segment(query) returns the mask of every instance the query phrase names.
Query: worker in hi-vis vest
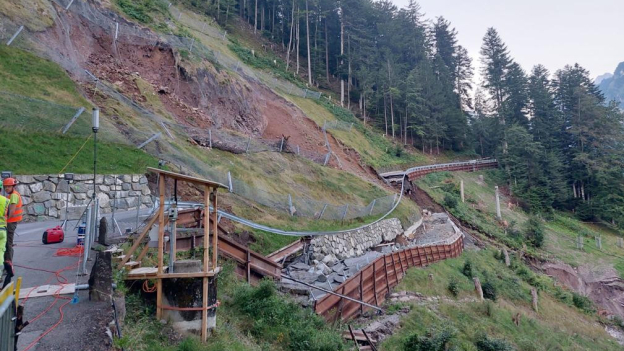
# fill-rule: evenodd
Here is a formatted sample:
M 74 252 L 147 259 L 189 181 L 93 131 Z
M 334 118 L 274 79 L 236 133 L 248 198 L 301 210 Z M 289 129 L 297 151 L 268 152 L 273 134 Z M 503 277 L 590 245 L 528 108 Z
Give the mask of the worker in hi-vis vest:
M 7 232 L 6 249 L 4 253 L 4 268 L 7 273 L 4 283 L 3 288 L 9 283 L 14 275 L 13 264 L 13 245 L 15 232 L 18 224 L 22 219 L 22 215 L 23 211 L 22 206 L 22 198 L 15 188 L 17 181 L 13 178 L 6 178 L 3 182 L 4 188 L 9 200 L 9 206 L 7 216 Z
M 9 205 L 9 199 L 1 195 L 0 196 L 0 257 L 3 257 L 6 248 L 7 236 L 7 216 Z M 0 192 L 2 189 L 2 185 L 0 182 Z

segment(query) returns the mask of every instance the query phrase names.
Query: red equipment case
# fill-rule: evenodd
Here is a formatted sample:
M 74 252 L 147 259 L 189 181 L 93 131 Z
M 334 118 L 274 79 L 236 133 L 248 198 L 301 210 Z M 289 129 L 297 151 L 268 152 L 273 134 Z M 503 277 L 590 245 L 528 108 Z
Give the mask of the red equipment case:
M 44 232 L 42 237 L 42 241 L 44 244 L 48 244 L 59 243 L 64 241 L 64 232 L 62 226 L 58 226 L 53 228 L 48 229 Z

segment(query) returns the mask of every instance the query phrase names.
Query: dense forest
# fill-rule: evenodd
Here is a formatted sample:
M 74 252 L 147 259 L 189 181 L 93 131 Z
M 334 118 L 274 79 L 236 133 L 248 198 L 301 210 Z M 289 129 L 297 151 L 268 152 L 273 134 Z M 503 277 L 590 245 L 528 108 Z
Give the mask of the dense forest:
M 489 28 L 484 36 L 480 53 L 482 82 L 473 83 L 474 65 L 466 49 L 458 43 L 456 29 L 444 18 L 426 19 L 418 3 L 412 0 L 407 7 L 399 9 L 389 0 L 212 0 L 208 2 L 184 0 L 188 4 L 213 16 L 222 24 L 246 21 L 253 31 L 262 35 L 285 53 L 287 68 L 307 81 L 309 85 L 334 90 L 340 97 L 339 104 L 353 111 L 365 124 L 373 125 L 405 145 L 411 145 L 427 153 L 439 153 L 445 150 L 476 153 L 484 157 L 497 157 L 501 162 L 501 170 L 512 191 L 531 212 L 547 213 L 553 208 L 571 210 L 584 219 L 600 219 L 624 226 L 623 137 L 623 115 L 615 103 L 609 102 L 593 83 L 588 71 L 576 64 L 566 66 L 552 73 L 539 64 L 527 72 L 515 61 L 495 28 Z

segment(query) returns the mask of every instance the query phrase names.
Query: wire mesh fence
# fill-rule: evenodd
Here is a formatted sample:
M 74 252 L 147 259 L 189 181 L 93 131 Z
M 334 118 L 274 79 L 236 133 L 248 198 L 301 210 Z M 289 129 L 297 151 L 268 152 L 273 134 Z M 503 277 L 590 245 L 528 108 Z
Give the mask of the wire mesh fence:
M 347 220 L 387 213 L 394 205 L 396 199 L 393 195 L 377 198 L 364 205 L 360 203 L 336 204 L 337 201 L 325 201 L 298 194 L 271 192 L 232 177 L 229 173 L 211 166 L 189 151 L 189 139 L 202 146 L 222 149 L 236 153 L 278 152 L 295 154 L 321 164 L 326 164 L 331 153 L 319 154 L 302 149 L 282 138 L 273 140 L 259 139 L 220 129 L 203 129 L 177 123 L 171 118 L 157 114 L 118 90 L 114 86 L 85 69 L 84 58 L 76 57 L 77 48 L 63 52 L 52 47 L 37 32 L 32 32 L 9 20 L 4 20 L 0 22 L 0 41 L 4 44 L 10 41 L 12 45 L 55 61 L 72 74 L 75 79 L 81 80 L 93 88 L 94 96 L 101 95 L 131 109 L 137 117 L 130 121 L 115 121 L 105 118 L 101 119 L 100 134 L 101 140 L 136 146 L 168 162 L 178 165 L 183 172 L 196 174 L 228 186 L 233 194 L 283 213 L 293 216 L 326 220 Z M 77 0 L 52 0 L 64 9 L 68 7 L 72 16 L 79 16 L 95 35 L 112 38 L 110 55 L 120 55 L 115 44 L 121 42 L 133 45 L 168 45 L 231 68 L 251 79 L 258 79 L 287 93 L 308 98 L 320 98 L 320 93 L 298 87 L 290 83 L 275 78 L 264 72 L 259 73 L 260 78 L 246 66 L 228 56 L 209 49 L 193 38 L 173 35 L 156 34 L 147 29 L 133 25 L 107 11 L 96 8 L 90 3 Z M 88 137 L 91 133 L 89 111 L 79 113 L 81 106 L 67 106 L 0 91 L 0 116 L 10 115 L 13 128 L 21 126 L 50 133 L 62 133 L 65 128 L 68 135 Z M 57 14 L 65 28 L 59 29 L 63 35 L 80 28 L 71 28 L 73 22 L 64 17 L 69 15 L 61 10 Z M 203 29 L 212 36 L 220 36 L 209 24 Z M 184 21 L 188 16 L 181 13 L 177 18 Z M 68 47 L 72 48 L 71 39 L 67 35 Z M 10 120 L 2 117 L 1 121 Z
M 334 121 L 325 121 L 323 128 L 326 130 L 331 130 L 329 129 L 338 130 L 344 130 L 349 131 L 353 129 L 354 123 L 352 122 L 348 122 L 336 120 Z

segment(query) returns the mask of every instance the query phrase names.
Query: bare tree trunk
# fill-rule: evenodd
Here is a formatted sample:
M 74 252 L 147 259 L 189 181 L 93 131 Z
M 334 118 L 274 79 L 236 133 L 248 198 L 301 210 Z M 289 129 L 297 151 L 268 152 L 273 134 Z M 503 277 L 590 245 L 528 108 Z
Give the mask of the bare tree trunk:
M 386 94 L 383 95 L 384 101 L 384 111 L 385 129 L 385 135 L 388 135 L 388 126 L 387 111 Z
M 258 33 L 257 32 L 258 22 L 258 0 L 256 0 L 255 3 L 254 21 L 254 34 Z
M 299 72 L 300 64 L 299 58 L 300 60 L 300 20 L 299 7 L 297 7 L 297 15 L 296 36 L 296 54 L 295 52 L 296 58 L 296 73 L 298 76 Z
M 291 18 L 290 38 L 287 50 L 287 63 L 286 70 L 290 69 L 289 68 L 290 60 L 290 55 L 293 38 L 294 26 L 295 0 L 293 0 L 293 4 Z
M 219 21 L 220 11 L 220 0 L 217 0 L 217 21 Z
M 307 49 L 308 71 L 308 81 L 310 86 L 312 86 L 312 72 L 310 44 L 310 40 L 309 21 L 309 15 L 308 0 L 306 0 L 306 29 L 307 45 Z
M 387 60 L 387 64 L 389 81 L 389 85 L 390 103 L 391 123 L 392 134 L 393 140 L 395 137 L 394 116 L 393 106 L 392 85 L 391 76 L 391 72 L 389 58 Z
M 329 48 L 328 41 L 328 33 L 327 22 L 327 18 L 325 18 L 325 64 L 326 76 L 326 80 L 328 85 L 330 84 L 329 71 L 329 55 L 328 46 Z
M 275 31 L 275 18 L 276 2 L 273 2 L 272 20 L 271 29 L 272 36 L 276 35 L 275 34 L 274 29 Z
M 262 7 L 261 18 L 260 33 L 261 31 L 261 34 L 265 27 L 265 7 L 264 4 Z
M 341 37 L 340 50 L 341 59 L 340 62 L 341 68 L 344 63 L 343 61 L 344 51 L 344 22 L 343 17 L 342 8 L 339 8 L 340 14 Z M 344 107 L 345 91 L 345 84 L 344 79 L 341 75 L 340 79 L 341 87 L 341 98 L 340 102 L 342 107 Z
M 315 16 L 315 24 L 314 43 L 314 47 L 315 57 L 313 62 L 313 70 L 315 69 L 314 68 L 318 68 L 320 59 L 319 57 L 318 44 L 318 25 L 320 20 L 320 16 Z M 317 12 L 318 10 L 318 5 L 317 7 Z M 318 84 L 318 82 L 315 83 Z
M 349 110 L 350 108 L 350 102 L 351 104 L 350 95 L 350 88 L 352 83 L 351 68 L 351 61 L 350 40 L 350 33 L 348 36 L 348 53 L 347 51 L 348 59 L 348 72 L 347 89 L 347 93 L 346 97 L 347 101 L 347 106 Z
M 243 1 L 239 1 L 239 16 L 242 18 L 244 18 L 244 14 L 245 0 L 241 0 Z
M 226 25 L 229 20 L 229 15 L 230 3 L 228 3 L 226 10 L 226 17 L 225 24 L 226 22 Z

